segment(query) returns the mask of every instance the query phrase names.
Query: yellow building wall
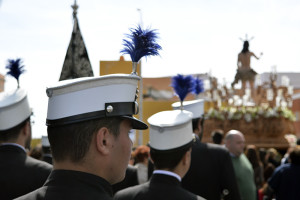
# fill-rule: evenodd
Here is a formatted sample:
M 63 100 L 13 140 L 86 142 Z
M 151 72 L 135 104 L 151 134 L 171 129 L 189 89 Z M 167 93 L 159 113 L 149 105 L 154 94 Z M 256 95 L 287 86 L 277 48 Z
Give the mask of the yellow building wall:
M 0 76 L 0 92 L 3 92 L 4 90 L 4 86 L 5 78 L 1 73 Z
M 100 75 L 114 74 L 118 73 L 129 74 L 132 72 L 132 62 L 130 61 L 125 61 L 119 60 L 121 61 L 100 61 Z M 140 73 L 140 64 L 138 64 L 138 68 L 137 71 L 139 75 Z
M 33 148 L 39 145 L 41 145 L 41 138 L 33 138 L 31 141 L 31 148 Z

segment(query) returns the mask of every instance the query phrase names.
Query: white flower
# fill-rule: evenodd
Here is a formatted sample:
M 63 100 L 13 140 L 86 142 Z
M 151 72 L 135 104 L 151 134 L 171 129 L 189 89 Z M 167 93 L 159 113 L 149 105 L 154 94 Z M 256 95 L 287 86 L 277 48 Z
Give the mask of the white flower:
M 247 122 L 251 122 L 252 121 L 252 117 L 250 113 L 246 113 L 244 116 L 245 121 Z
M 233 112 L 229 112 L 227 117 L 230 121 L 231 120 L 234 118 L 234 113 Z
M 278 113 L 277 113 L 276 109 L 273 109 L 269 108 L 266 112 L 265 117 L 267 118 L 274 117 L 278 117 Z
M 263 115 L 264 113 L 264 111 L 262 107 L 259 107 L 257 112 L 259 115 Z

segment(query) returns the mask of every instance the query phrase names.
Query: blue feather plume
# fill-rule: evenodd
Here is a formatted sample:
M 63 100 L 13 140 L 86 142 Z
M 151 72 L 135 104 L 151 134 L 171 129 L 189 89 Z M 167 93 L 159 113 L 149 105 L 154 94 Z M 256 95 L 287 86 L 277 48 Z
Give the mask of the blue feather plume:
M 20 75 L 24 73 L 25 71 L 24 67 L 25 67 L 22 63 L 23 61 L 19 58 L 15 59 L 17 60 L 9 59 L 8 59 L 6 67 L 6 69 L 10 69 L 9 70 L 7 73 L 7 75 L 11 75 L 12 76 L 16 79 L 18 84 L 18 89 L 19 87 L 19 79 Z
M 128 39 L 123 39 L 123 43 L 124 47 L 120 52 L 124 54 L 129 54 L 132 60 L 132 62 L 138 62 L 142 57 L 154 55 L 154 56 L 159 55 L 159 52 L 157 52 L 163 48 L 158 44 L 157 44 L 156 40 L 158 37 L 158 33 L 157 35 L 156 30 L 152 30 L 148 29 L 144 30 L 139 25 L 135 28 L 130 28 L 131 34 L 126 34 L 126 35 Z
M 204 90 L 203 81 L 201 79 L 197 78 L 193 79 L 195 80 L 195 86 L 193 92 L 193 93 L 197 95 L 203 92 L 204 92 Z
M 173 87 L 176 94 L 180 99 L 181 102 L 183 102 L 185 98 L 188 94 L 189 93 L 193 91 L 195 86 L 195 80 L 191 75 L 185 76 L 179 74 L 176 76 L 172 77 L 172 81 L 171 86 Z

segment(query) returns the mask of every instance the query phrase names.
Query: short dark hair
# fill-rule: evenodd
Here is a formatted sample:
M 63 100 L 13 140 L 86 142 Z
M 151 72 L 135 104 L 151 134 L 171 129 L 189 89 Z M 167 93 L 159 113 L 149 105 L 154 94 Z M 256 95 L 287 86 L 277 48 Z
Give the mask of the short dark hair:
M 211 135 L 212 139 L 215 144 L 221 144 L 224 137 L 224 132 L 220 129 L 212 131 Z
M 255 145 L 247 145 L 245 152 L 245 154 L 248 159 L 252 165 L 253 168 L 255 168 L 259 167 L 261 162 L 259 156 L 257 149 Z
M 56 162 L 57 161 L 69 160 L 75 163 L 81 161 L 85 156 L 90 146 L 90 144 L 94 135 L 100 128 L 105 127 L 116 137 L 118 137 L 120 130 L 120 125 L 123 119 L 119 117 L 111 117 L 107 118 L 97 119 L 71 124 L 54 127 L 48 127 L 47 131 L 49 140 L 51 147 L 53 158 Z
M 134 155 L 135 162 L 138 163 L 143 162 L 146 158 L 147 160 L 149 156 L 150 148 L 148 146 L 144 145 L 142 145 L 138 146 L 135 150 L 133 155 Z
M 24 127 L 27 122 L 30 122 L 30 117 L 29 117 L 23 121 L 19 124 L 9 129 L 2 131 L 0 131 L 0 141 L 5 141 L 3 142 L 14 140 L 16 140 L 18 137 L 22 128 Z
M 150 148 L 150 155 L 156 169 L 167 169 L 172 170 L 178 165 L 180 161 L 183 157 L 186 152 L 191 149 L 193 143 L 192 142 L 187 145 L 185 145 L 174 150 L 170 150 L 164 151 L 157 150 Z
M 290 159 L 292 164 L 300 165 L 300 145 L 299 145 L 295 147 L 290 154 Z
M 197 128 L 198 130 L 198 125 L 201 118 L 195 118 L 193 119 L 192 120 L 192 126 L 194 132 Z

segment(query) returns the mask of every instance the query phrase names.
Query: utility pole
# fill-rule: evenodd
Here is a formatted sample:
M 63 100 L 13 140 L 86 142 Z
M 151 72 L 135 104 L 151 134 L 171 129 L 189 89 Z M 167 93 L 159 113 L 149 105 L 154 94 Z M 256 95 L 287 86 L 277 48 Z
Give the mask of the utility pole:
M 143 121 L 143 87 L 142 70 L 142 60 L 141 58 L 139 65 L 138 64 L 139 68 L 140 74 L 141 79 L 139 83 L 139 89 L 140 93 L 139 98 L 139 120 Z M 139 130 L 138 145 L 142 145 L 143 143 L 143 131 L 141 130 Z M 138 8 L 137 11 L 139 12 L 140 16 L 140 25 L 143 30 L 143 26 L 142 13 L 141 9 Z

